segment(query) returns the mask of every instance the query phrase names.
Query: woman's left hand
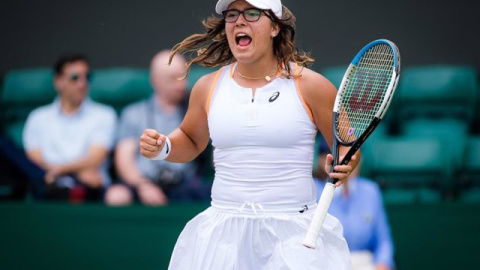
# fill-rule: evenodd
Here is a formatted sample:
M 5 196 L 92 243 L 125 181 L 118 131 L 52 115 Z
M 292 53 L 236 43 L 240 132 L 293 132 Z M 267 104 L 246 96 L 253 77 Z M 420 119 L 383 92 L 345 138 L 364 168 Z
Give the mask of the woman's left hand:
M 329 175 L 330 178 L 339 180 L 335 183 L 337 187 L 341 185 L 343 183 L 342 182 L 346 181 L 353 170 L 352 166 L 350 165 L 336 165 L 334 168 L 334 172 L 330 172 L 333 161 L 334 160 L 333 155 L 329 154 L 328 154 L 326 158 L 325 170 Z M 351 161 L 357 160 L 356 159 L 356 155 L 353 155 L 351 159 Z M 344 156 L 340 156 L 339 160 L 342 160 Z

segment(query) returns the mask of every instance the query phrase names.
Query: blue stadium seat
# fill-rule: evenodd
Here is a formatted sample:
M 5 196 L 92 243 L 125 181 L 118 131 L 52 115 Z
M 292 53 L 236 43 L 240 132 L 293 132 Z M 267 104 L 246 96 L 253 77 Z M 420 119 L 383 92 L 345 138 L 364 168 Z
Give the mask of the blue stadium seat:
M 6 73 L 3 88 L 1 99 L 2 114 L 1 119 L 3 126 L 6 135 L 15 142 L 17 146 L 22 146 L 22 134 L 24 123 L 30 112 L 35 108 L 52 102 L 56 95 L 53 85 L 53 72 L 48 68 L 32 68 L 28 69 L 11 70 Z
M 455 119 L 450 118 L 444 119 L 427 119 L 421 118 L 408 121 L 404 124 L 402 135 L 417 138 L 436 138 L 442 140 L 444 143 L 442 147 L 448 147 L 453 148 L 452 154 L 454 155 L 455 170 L 460 170 L 464 161 L 464 157 L 467 145 L 466 145 L 469 134 L 469 127 L 468 123 Z
M 464 166 L 462 168 L 462 177 L 461 182 L 459 185 L 459 197 L 461 201 L 470 202 L 480 202 L 480 136 L 469 137 L 467 144 L 464 162 Z
M 136 68 L 110 68 L 106 69 L 93 70 L 93 76 L 90 88 L 90 97 L 94 100 L 111 106 L 119 113 L 127 105 L 139 100 L 149 97 L 153 92 L 150 83 L 148 70 Z
M 187 77 L 188 87 L 188 91 L 191 92 L 192 88 L 199 78 L 209 73 L 214 72 L 219 69 L 215 68 L 210 68 L 197 65 L 192 65 L 189 73 Z
M 368 176 L 379 183 L 385 195 L 385 200 L 409 202 L 419 201 L 420 202 L 435 202 L 443 198 L 451 180 L 453 175 L 453 166 L 451 149 L 443 146 L 443 142 L 440 139 L 430 138 L 394 137 L 391 137 L 378 140 L 363 151 L 363 163 L 367 163 L 369 168 Z
M 436 66 L 424 66 L 405 68 L 402 73 L 397 93 L 401 105 L 397 108 L 401 119 L 407 118 L 430 117 L 456 117 L 462 119 L 470 123 L 472 120 L 476 99 L 478 83 L 477 78 L 476 68 L 468 66 L 438 65 Z
M 97 101 L 112 106 L 119 113 L 126 105 L 149 97 L 154 92 L 150 83 L 149 71 L 146 69 L 122 67 L 124 68 L 110 68 L 94 70 L 93 77 L 90 89 L 90 96 Z M 189 74 L 187 78 L 188 88 L 189 93 L 197 80 L 202 76 L 211 72 L 215 71 L 215 69 L 198 66 L 192 66 Z
M 335 66 L 333 67 L 329 67 L 322 70 L 321 74 L 326 77 L 329 81 L 333 83 L 337 89 L 338 89 L 341 83 L 343 77 L 348 67 L 349 66 Z

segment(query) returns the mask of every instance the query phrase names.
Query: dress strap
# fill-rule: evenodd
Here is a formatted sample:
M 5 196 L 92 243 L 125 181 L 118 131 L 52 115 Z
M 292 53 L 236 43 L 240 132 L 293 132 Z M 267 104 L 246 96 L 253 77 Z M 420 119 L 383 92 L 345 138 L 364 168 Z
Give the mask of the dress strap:
M 220 84 L 219 82 L 226 72 L 230 70 L 229 66 L 224 66 L 217 71 L 213 82 L 210 88 L 207 100 L 205 107 L 206 113 L 208 118 L 208 116 L 211 105 L 212 100 L 214 97 L 220 86 Z
M 313 113 L 307 104 L 305 100 L 301 91 L 300 79 L 299 70 L 298 64 L 295 61 L 294 66 L 294 74 L 296 75 L 294 78 L 295 85 L 296 87 L 297 93 L 307 113 L 312 121 L 313 123 L 314 121 Z

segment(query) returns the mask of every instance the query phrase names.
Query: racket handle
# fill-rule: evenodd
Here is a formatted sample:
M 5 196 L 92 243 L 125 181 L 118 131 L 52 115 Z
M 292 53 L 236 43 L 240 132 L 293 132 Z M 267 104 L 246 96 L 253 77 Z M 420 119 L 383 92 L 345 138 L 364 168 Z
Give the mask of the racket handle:
M 320 199 L 313 217 L 306 235 L 303 241 L 303 245 L 311 249 L 315 249 L 317 240 L 320 233 L 322 227 L 333 197 L 335 189 L 335 185 L 333 183 L 327 182 L 322 192 Z

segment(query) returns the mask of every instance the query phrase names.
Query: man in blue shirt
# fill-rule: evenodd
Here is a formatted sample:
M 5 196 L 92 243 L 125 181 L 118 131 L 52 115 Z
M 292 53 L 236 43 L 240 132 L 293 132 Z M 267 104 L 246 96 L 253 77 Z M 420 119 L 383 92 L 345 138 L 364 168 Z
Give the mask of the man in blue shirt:
M 187 90 L 187 80 L 179 80 L 184 76 L 185 68 L 185 59 L 181 56 L 176 55 L 169 67 L 168 60 L 170 56 L 170 51 L 164 49 L 153 57 L 150 68 L 150 79 L 154 94 L 148 99 L 137 102 L 126 107 L 121 113 L 118 135 L 118 140 L 115 152 L 115 166 L 121 182 L 109 188 L 105 197 L 105 202 L 109 205 L 125 205 L 137 201 L 145 205 L 156 206 L 164 205 L 171 200 L 183 201 L 208 199 L 210 195 L 210 189 L 196 175 L 196 166 L 195 162 L 185 163 L 174 163 L 163 161 L 153 161 L 141 156 L 138 140 L 143 133 L 145 129 L 152 128 L 168 134 L 178 127 L 183 119 L 186 110 Z
M 111 107 L 94 102 L 88 98 L 90 71 L 89 64 L 85 56 L 79 54 L 63 55 L 58 59 L 54 68 L 54 85 L 58 95 L 53 103 L 36 109 L 29 114 L 23 132 L 23 140 L 26 154 L 33 163 L 45 171 L 44 183 L 46 190 L 45 196 L 57 199 L 67 198 L 79 200 L 83 200 L 91 194 L 95 194 L 94 199 L 99 199 L 101 195 L 101 190 L 111 182 L 107 172 L 107 161 L 109 153 L 113 146 L 116 123 L 116 113 Z
M 344 228 L 344 236 L 348 244 L 351 254 L 353 270 L 389 270 L 394 268 L 394 262 L 393 257 L 394 249 L 389 225 L 384 208 L 380 189 L 376 183 L 359 175 L 359 165 L 343 185 L 337 188 L 328 212 L 340 220 Z M 329 150 L 327 144 L 321 144 L 319 152 L 318 167 L 319 173 L 325 162 L 325 158 Z M 315 182 L 317 193 L 317 202 L 325 185 L 325 181 L 316 177 Z M 320 177 L 327 176 L 320 173 Z

